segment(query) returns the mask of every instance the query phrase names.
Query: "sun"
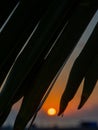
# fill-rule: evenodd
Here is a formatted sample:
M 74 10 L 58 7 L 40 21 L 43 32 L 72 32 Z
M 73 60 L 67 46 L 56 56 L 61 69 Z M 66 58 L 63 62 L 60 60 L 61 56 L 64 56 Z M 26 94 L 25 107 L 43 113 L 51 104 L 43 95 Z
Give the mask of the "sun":
M 56 115 L 56 109 L 54 108 L 49 108 L 47 112 L 47 113 L 49 116 L 53 116 Z

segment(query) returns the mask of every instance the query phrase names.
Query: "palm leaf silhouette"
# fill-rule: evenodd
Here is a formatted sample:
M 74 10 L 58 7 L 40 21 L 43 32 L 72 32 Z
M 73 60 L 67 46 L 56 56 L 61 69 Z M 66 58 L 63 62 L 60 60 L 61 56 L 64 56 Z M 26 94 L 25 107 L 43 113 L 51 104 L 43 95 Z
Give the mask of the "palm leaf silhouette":
M 78 41 L 82 35 L 85 29 L 94 15 L 98 8 L 97 0 L 62 0 L 29 0 L 31 1 L 23 0 L 10 0 L 10 3 L 6 3 L 6 0 L 2 1 L 2 13 L 0 19 L 0 81 L 1 88 L 0 93 L 0 127 L 4 123 L 12 107 L 22 96 L 23 98 L 22 104 L 14 124 L 14 130 L 18 129 L 24 130 L 26 126 L 30 119 L 36 115 L 39 109 L 48 95 L 46 93 L 50 85 L 62 66 L 65 64 L 71 53 L 75 47 Z M 98 26 L 97 24 L 92 34 L 81 53 L 74 63 L 70 73 L 67 86 L 63 94 L 61 99 L 59 115 L 64 111 L 67 106 L 69 101 L 73 98 L 83 78 L 85 78 L 84 83 L 84 87 L 82 95 L 80 104 L 78 108 L 82 107 L 90 95 L 96 83 L 97 79 L 97 57 L 98 47 L 97 42 Z M 69 95 L 69 89 L 71 89 L 71 93 Z M 6 7 L 3 3 L 5 1 Z M 93 73 L 93 79 L 92 76 L 92 71 Z M 96 44 L 91 44 L 94 42 Z M 76 86 L 73 88 L 71 87 Z M 30 102 L 27 101 L 30 100 Z
M 98 56 L 95 56 L 95 57 L 92 63 L 89 67 L 85 75 L 84 80 L 83 90 L 81 98 L 81 101 L 78 108 L 79 109 L 83 106 L 91 94 L 95 86 L 98 79 Z
M 60 110 L 59 115 L 63 112 L 68 104 L 72 99 L 77 91 L 83 79 L 84 78 L 87 71 L 94 58 L 98 51 L 98 46 L 97 42 L 98 38 L 96 36 L 98 33 L 98 25 L 97 23 L 96 27 L 88 41 L 80 54 L 76 59 L 71 69 L 71 70 L 68 80 L 66 87 L 61 98 L 60 106 Z M 94 42 L 94 46 L 93 44 Z

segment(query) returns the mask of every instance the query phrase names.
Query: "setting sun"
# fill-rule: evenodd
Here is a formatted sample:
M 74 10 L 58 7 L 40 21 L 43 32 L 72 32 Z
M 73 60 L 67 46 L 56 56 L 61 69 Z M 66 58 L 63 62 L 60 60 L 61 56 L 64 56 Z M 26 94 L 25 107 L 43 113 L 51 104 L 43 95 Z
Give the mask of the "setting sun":
M 56 109 L 54 108 L 49 108 L 47 112 L 48 114 L 48 115 L 52 116 L 56 115 Z

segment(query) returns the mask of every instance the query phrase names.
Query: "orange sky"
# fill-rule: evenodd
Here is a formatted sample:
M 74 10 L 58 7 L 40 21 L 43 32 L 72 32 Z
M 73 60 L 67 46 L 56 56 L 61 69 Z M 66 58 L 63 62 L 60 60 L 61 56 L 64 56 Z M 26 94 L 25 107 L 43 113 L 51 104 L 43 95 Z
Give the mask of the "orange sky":
M 57 112 L 59 108 L 60 98 L 65 88 L 69 72 L 71 65 L 69 65 L 69 63 L 67 64 L 66 65 L 63 70 L 52 89 L 42 108 L 46 113 L 47 111 L 50 107 L 52 107 L 56 108 Z M 77 112 L 77 108 L 79 104 L 82 91 L 82 86 L 83 82 L 82 82 L 75 96 L 71 102 L 69 104 L 65 112 L 65 116 L 67 114 L 71 114 Z M 97 84 L 93 92 L 88 100 L 82 109 L 82 110 L 86 110 L 85 109 L 93 107 L 93 106 L 98 104 L 97 100 L 98 98 L 98 91 Z
M 42 105 L 42 109 L 40 110 L 45 112 L 45 113 L 48 117 L 44 119 L 40 118 L 40 116 L 41 112 L 35 122 L 39 126 L 49 126 L 56 125 L 61 127 L 65 126 L 64 127 L 74 126 L 79 125 L 79 121 L 80 122 L 83 120 L 97 121 L 98 122 L 98 104 L 98 91 L 97 84 L 93 92 L 90 97 L 86 103 L 83 107 L 82 109 L 78 110 L 77 109 L 78 106 L 80 101 L 80 97 L 82 92 L 82 86 L 83 82 L 82 81 L 81 85 L 78 90 L 75 96 L 72 101 L 68 104 L 68 106 L 65 111 L 64 113 L 64 117 L 58 117 L 57 115 L 53 117 L 49 117 L 47 113 L 48 109 L 52 107 L 56 109 L 58 113 L 60 98 L 62 94 L 66 84 L 68 76 L 69 73 L 68 73 L 71 66 L 69 66 L 70 64 L 68 63 L 64 68 L 64 69 L 60 75 L 57 81 L 53 87 L 53 88 L 50 93 L 43 106 Z
M 53 88 L 44 104 L 42 108 L 46 113 L 48 109 L 48 108 L 52 107 L 56 108 L 57 112 L 59 108 L 60 99 L 63 92 L 66 86 L 67 81 L 70 70 L 75 59 L 78 55 L 83 47 L 84 47 L 83 43 L 79 43 L 81 44 L 78 44 L 76 48 L 74 50 L 67 62 L 62 71 L 53 87 Z M 65 112 L 65 114 L 71 114 L 76 112 L 77 114 L 77 108 L 79 104 L 82 91 L 82 86 L 83 82 L 82 82 L 75 96 L 71 102 L 69 104 Z M 98 96 L 98 87 L 97 87 L 98 85 L 96 85 L 96 86 L 90 97 L 82 109 L 83 110 L 89 109 L 93 107 L 98 105 L 98 100 L 97 102 Z

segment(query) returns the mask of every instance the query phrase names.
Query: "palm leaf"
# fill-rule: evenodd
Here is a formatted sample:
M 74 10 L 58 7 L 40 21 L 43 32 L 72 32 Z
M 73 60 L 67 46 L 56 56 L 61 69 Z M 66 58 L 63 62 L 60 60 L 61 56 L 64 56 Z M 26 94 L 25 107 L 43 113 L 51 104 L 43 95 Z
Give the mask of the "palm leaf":
M 66 87 L 61 98 L 60 105 L 60 110 L 58 115 L 60 115 L 63 111 L 64 113 L 64 111 L 68 104 L 74 96 L 79 87 L 79 86 L 81 83 L 87 71 L 88 67 L 89 67 L 98 51 L 98 43 L 97 45 L 98 38 L 95 36 L 98 35 L 98 25 L 97 23 L 96 27 L 87 43 L 86 44 L 82 51 L 75 61 L 71 69 L 67 83 Z
M 82 108 L 82 107 L 88 99 L 92 92 L 95 86 L 98 79 L 98 56 L 95 56 L 95 57 L 92 63 L 89 67 L 87 73 L 86 72 L 83 86 L 83 90 L 81 98 L 81 101 L 79 105 L 78 109 Z

